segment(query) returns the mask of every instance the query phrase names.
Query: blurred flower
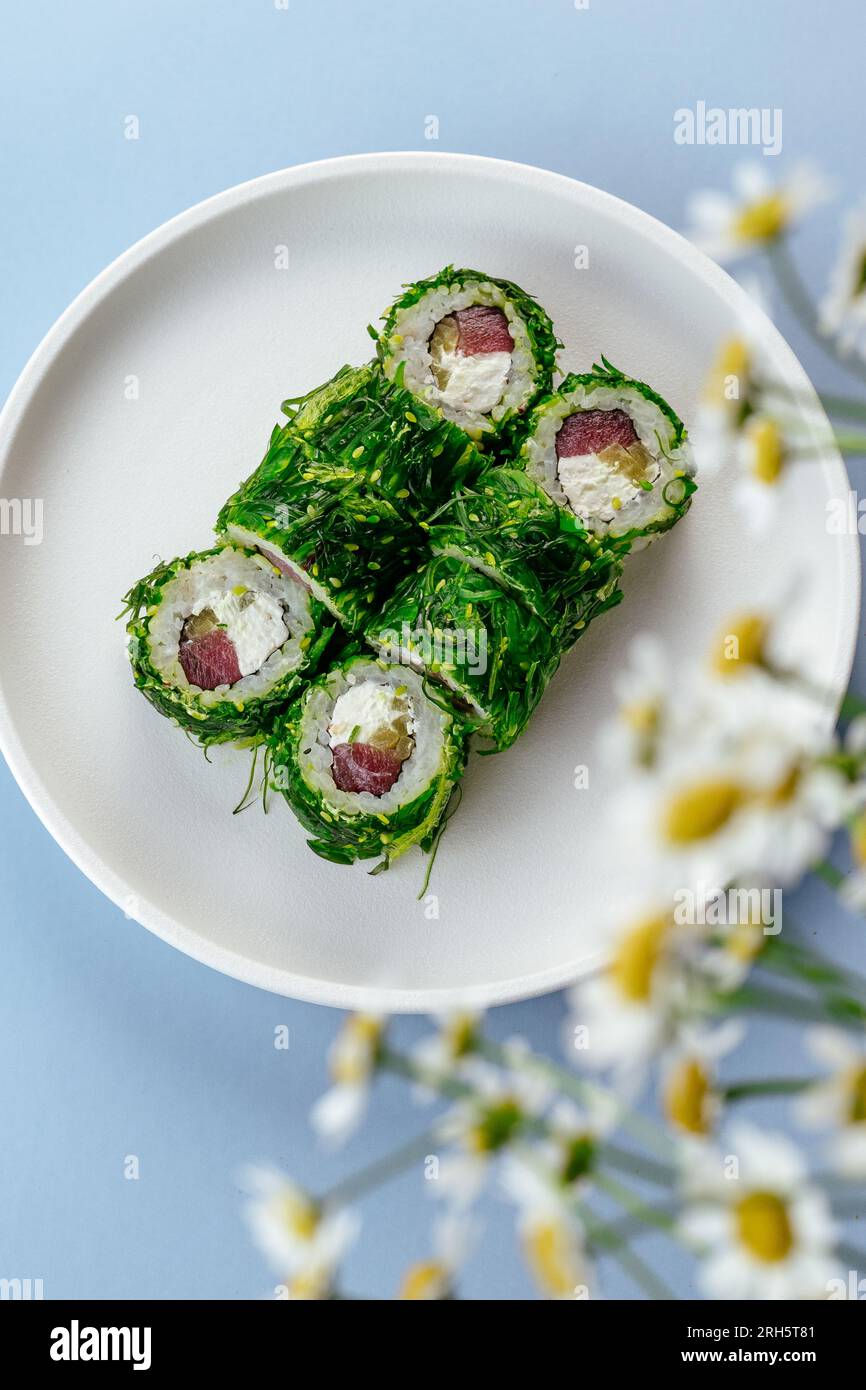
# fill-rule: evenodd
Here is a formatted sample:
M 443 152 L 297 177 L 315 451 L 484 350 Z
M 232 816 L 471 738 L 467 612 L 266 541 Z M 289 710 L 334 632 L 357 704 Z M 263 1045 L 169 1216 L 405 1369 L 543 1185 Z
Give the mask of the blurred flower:
M 447 1112 L 437 1127 L 443 1140 L 455 1149 L 440 1163 L 439 1194 L 461 1206 L 468 1205 L 476 1198 L 488 1173 L 490 1162 L 521 1137 L 546 1108 L 553 1092 L 548 1079 L 521 1068 L 530 1051 L 522 1040 L 514 1040 L 504 1045 L 513 1065 L 496 1068 L 477 1058 L 466 1064 L 462 1080 L 472 1088 L 472 1093 L 461 1099 Z
M 712 1030 L 693 1025 L 686 1025 L 664 1062 L 663 1097 L 665 1115 L 674 1127 L 692 1136 L 704 1137 L 711 1133 L 721 1112 L 721 1101 L 715 1077 L 716 1063 L 743 1040 L 744 1027 L 739 1021 L 732 1019 Z
M 590 1280 L 583 1230 L 576 1216 L 566 1205 L 562 1187 L 555 1182 L 544 1165 L 538 1165 L 538 1148 L 534 1145 L 532 1150 L 509 1155 L 503 1167 L 503 1189 L 518 1208 L 517 1227 L 525 1260 L 539 1289 L 546 1297 L 559 1300 L 587 1297 Z
M 436 1032 L 420 1040 L 412 1050 L 411 1057 L 416 1067 L 431 1084 L 427 1087 L 422 1079 L 419 1089 L 424 1099 L 432 1099 L 436 1094 L 435 1085 L 449 1078 L 460 1076 L 465 1062 L 473 1056 L 479 1037 L 483 1013 L 464 1011 L 451 1011 L 434 1016 L 438 1026 Z
M 844 226 L 844 237 L 839 257 L 833 269 L 827 293 L 821 304 L 819 320 L 821 331 L 836 338 L 840 349 L 844 352 L 857 351 L 861 356 L 866 355 L 866 201 L 847 215 Z
M 658 891 L 676 891 L 685 885 L 769 884 L 784 887 L 794 883 L 824 853 L 829 829 L 839 823 L 847 803 L 846 778 L 822 760 L 827 749 L 816 731 L 814 709 L 805 710 L 801 697 L 755 667 L 767 637 L 755 618 L 733 621 L 728 631 L 737 637 L 742 665 L 737 681 L 698 680 L 689 688 L 684 684 L 657 743 L 653 766 L 634 769 L 622 782 L 617 813 L 631 863 L 645 867 L 645 882 L 656 884 Z
M 834 1128 L 830 1150 L 832 1160 L 839 1171 L 851 1178 L 866 1178 L 866 1035 L 857 1043 L 849 1036 L 831 1028 L 816 1028 L 808 1036 L 807 1041 L 813 1056 L 832 1071 L 830 1076 L 814 1084 L 797 1102 L 798 1116 L 808 1125 Z
M 639 767 L 651 766 L 671 701 L 675 695 L 669 656 L 661 642 L 649 634 L 642 634 L 632 642 L 625 665 L 614 677 L 614 693 L 617 705 L 616 717 L 605 725 L 602 731 L 604 756 L 610 761 L 626 762 Z
M 829 192 L 828 184 L 816 169 L 804 163 L 793 168 L 786 179 L 774 183 L 765 164 L 755 162 L 736 166 L 733 175 L 733 195 L 710 191 L 699 192 L 691 198 L 688 209 L 693 223 L 689 233 L 692 240 L 717 261 L 726 262 L 777 240 L 791 230 L 807 213 L 827 199 Z
M 431 1259 L 414 1264 L 407 1271 L 400 1285 L 399 1299 L 413 1301 L 437 1301 L 453 1297 L 457 1275 L 465 1263 L 474 1239 L 474 1229 L 463 1214 L 450 1212 L 433 1224 L 433 1243 L 434 1255 Z
M 346 1251 L 356 1238 L 360 1223 L 354 1213 L 341 1209 L 328 1211 L 277 1169 L 264 1166 L 251 1166 L 243 1176 L 243 1182 L 252 1196 L 244 1211 L 255 1243 L 277 1274 L 285 1281 L 290 1298 L 307 1300 L 327 1298 L 331 1292 L 336 1271 Z
M 686 1205 L 680 1224 L 682 1237 L 700 1247 L 702 1260 L 701 1281 L 707 1296 L 718 1299 L 808 1299 L 826 1296 L 828 1282 L 839 1272 L 832 1255 L 834 1233 L 827 1199 L 819 1189 L 808 1185 L 805 1165 L 797 1148 L 784 1136 L 766 1135 L 744 1126 L 732 1132 L 730 1150 L 726 1157 L 705 1145 L 687 1145 L 684 1151 L 684 1190 Z
M 310 1117 L 313 1127 L 320 1136 L 336 1144 L 347 1139 L 363 1118 L 369 1098 L 369 1090 L 376 1071 L 386 1021 L 380 1015 L 356 1014 L 349 1017 L 336 1037 L 329 1056 L 330 1071 L 334 1084 L 313 1106 Z
M 589 1066 L 614 1069 L 621 1084 L 635 1084 L 654 1052 L 675 1034 L 678 1018 L 688 1011 L 689 998 L 688 953 L 682 949 L 683 929 L 676 926 L 669 912 L 661 911 L 624 919 L 613 931 L 610 965 L 603 973 L 577 983 L 568 995 L 573 1024 L 586 1028 L 588 1042 L 585 1055 Z

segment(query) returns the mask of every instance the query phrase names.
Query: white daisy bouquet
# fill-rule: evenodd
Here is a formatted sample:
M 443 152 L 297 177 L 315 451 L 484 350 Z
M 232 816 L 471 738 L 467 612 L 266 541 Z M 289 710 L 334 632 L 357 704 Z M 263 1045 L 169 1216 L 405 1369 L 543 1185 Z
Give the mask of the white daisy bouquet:
M 618 833 L 629 890 L 608 923 L 608 968 L 576 985 L 567 998 L 560 1057 L 545 1056 L 517 1037 L 497 1042 L 495 1024 L 469 1012 L 441 1017 L 422 1039 L 399 1045 L 406 1026 L 368 1015 L 347 1018 L 331 1052 L 332 1084 L 313 1110 L 312 1122 L 326 1143 L 343 1142 L 362 1121 L 378 1078 L 402 1077 L 416 1101 L 436 1106 L 433 1122 L 376 1163 L 356 1171 L 325 1193 L 307 1193 L 275 1169 L 254 1169 L 246 1177 L 250 1231 L 277 1278 L 276 1298 L 363 1297 L 347 1283 L 345 1257 L 360 1228 L 360 1207 L 370 1192 L 413 1169 L 435 1200 L 429 1252 L 394 1275 L 395 1297 L 416 1300 L 456 1299 L 479 1232 L 477 1201 L 490 1188 L 515 1209 L 515 1241 L 541 1294 L 556 1301 L 604 1297 L 612 1264 L 647 1299 L 675 1298 L 645 1242 L 662 1238 L 686 1251 L 703 1294 L 720 1299 L 840 1299 L 866 1291 L 866 1242 L 856 1226 L 866 1211 L 866 980 L 816 949 L 814 925 L 782 912 L 788 893 L 810 876 L 816 893 L 837 892 L 854 913 L 866 909 L 866 701 L 850 691 L 834 736 L 832 700 L 787 656 L 780 601 L 730 615 L 686 679 L 673 682 L 666 653 L 649 638 L 637 642 L 619 683 L 603 751 L 620 793 Z M 702 195 L 693 205 L 696 238 L 721 259 L 747 252 L 763 253 L 796 313 L 838 365 L 866 385 L 866 217 L 861 209 L 847 220 L 843 250 L 823 303 L 813 306 L 787 245 L 791 228 L 826 194 L 820 180 L 804 169 L 776 187 L 752 169 L 739 176 L 734 196 Z M 702 468 L 716 458 L 740 461 L 739 492 L 752 525 L 767 524 L 779 486 L 809 452 L 809 429 L 823 431 L 767 372 L 747 315 L 740 335 L 721 345 L 694 440 Z M 804 1040 L 807 1062 L 780 1068 L 765 1060 L 772 1030 Z M 821 395 L 833 419 L 866 422 L 866 398 Z M 865 426 L 834 425 L 835 442 L 846 453 L 866 453 Z M 755 1124 L 753 1107 L 770 1099 L 779 1113 L 780 1133 Z

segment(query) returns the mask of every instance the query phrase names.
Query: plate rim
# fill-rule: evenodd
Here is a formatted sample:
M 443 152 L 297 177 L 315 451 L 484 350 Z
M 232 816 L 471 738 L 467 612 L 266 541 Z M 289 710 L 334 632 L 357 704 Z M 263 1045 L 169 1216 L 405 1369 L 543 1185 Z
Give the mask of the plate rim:
M 117 288 L 166 247 L 236 209 L 274 192 L 351 173 L 374 172 L 404 163 L 407 170 L 427 165 L 447 171 L 477 171 L 536 186 L 558 184 L 565 189 L 579 189 L 585 203 L 620 220 L 666 251 L 675 251 L 685 265 L 726 301 L 755 313 L 754 303 L 734 279 L 681 234 L 629 202 L 565 174 L 538 166 L 482 155 L 442 151 L 399 150 L 335 156 L 275 170 L 216 193 L 164 221 L 115 258 L 80 291 L 39 342 L 13 386 L 0 413 L 0 483 L 21 422 L 43 378 L 83 322 Z M 260 963 L 236 951 L 213 943 L 193 928 L 135 895 L 60 809 L 31 763 L 18 734 L 4 688 L 0 663 L 0 750 L 25 798 L 49 834 L 81 872 L 127 916 L 185 955 L 226 975 L 276 995 L 331 1007 L 389 1013 L 439 1012 L 447 1008 L 485 1008 L 527 999 L 565 988 L 603 964 L 603 950 L 532 974 L 472 985 L 413 989 L 339 983 Z M 836 659 L 829 718 L 835 719 L 853 667 L 858 635 L 861 594 L 859 538 L 852 534 L 842 554 L 843 584 L 849 610 L 848 630 Z M 826 414 L 807 372 L 773 321 L 761 314 L 791 377 L 816 399 L 816 419 L 826 423 Z M 822 467 L 838 482 L 851 487 L 843 457 L 833 446 L 822 451 Z

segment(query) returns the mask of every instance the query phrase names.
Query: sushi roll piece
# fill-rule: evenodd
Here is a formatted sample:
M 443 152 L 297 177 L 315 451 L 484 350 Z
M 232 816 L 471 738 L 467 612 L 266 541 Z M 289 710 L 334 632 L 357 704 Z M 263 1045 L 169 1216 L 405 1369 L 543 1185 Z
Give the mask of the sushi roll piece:
M 296 401 L 285 401 L 282 408 L 290 417 L 291 434 L 302 442 L 306 457 L 303 472 L 307 481 L 335 488 L 351 482 L 385 498 L 407 520 L 426 516 L 483 467 L 483 459 L 463 431 L 389 380 L 375 360 L 359 368 L 344 367 L 330 382 Z
M 558 390 L 544 397 L 533 409 L 517 463 L 558 504 L 599 535 L 626 540 L 634 549 L 675 524 L 688 508 L 695 488 L 693 463 L 684 424 L 664 400 L 646 384 L 626 377 L 604 359 L 589 374 L 567 376 Z
M 620 600 L 623 544 L 599 538 L 565 508 L 558 507 L 532 479 L 516 468 L 492 467 L 471 487 L 464 488 L 424 523 L 432 553 L 448 556 L 477 568 L 520 601 L 554 633 L 563 650 L 571 646 L 593 618 Z
M 465 732 L 458 717 L 431 699 L 419 674 L 401 665 L 356 652 L 311 684 L 304 696 L 277 721 L 270 745 L 272 785 L 282 793 L 304 827 L 315 836 L 307 843 L 319 856 L 340 864 L 383 855 L 385 867 L 416 843 L 428 851 L 434 844 L 450 798 L 465 764 Z
M 498 751 L 511 745 L 523 730 L 559 663 L 561 647 L 544 622 L 486 573 L 449 555 L 436 556 L 400 584 L 367 630 L 367 641 L 385 659 L 402 662 L 426 676 L 431 691 L 437 686 L 473 728 L 490 738 Z
M 217 534 L 235 544 L 255 548 L 285 575 L 304 585 L 349 631 L 363 626 L 375 608 L 379 595 L 388 591 L 418 553 L 418 532 L 384 495 L 364 487 L 363 478 L 317 480 L 309 474 L 304 447 L 288 425 L 274 431 L 270 448 L 256 471 L 223 506 L 216 524 Z
M 550 319 L 535 299 L 515 284 L 472 270 L 447 267 L 435 275 L 408 287 L 383 315 L 384 326 L 378 336 L 378 354 L 386 375 L 462 429 L 486 451 L 498 452 L 513 446 L 526 412 L 540 395 L 551 388 L 558 342 Z
M 335 630 L 331 617 L 306 586 L 287 575 L 256 551 L 227 545 L 162 563 L 131 589 L 126 597 L 128 650 L 136 685 L 153 705 L 205 745 L 257 737 L 270 728 L 275 713 L 295 697 L 315 670 Z

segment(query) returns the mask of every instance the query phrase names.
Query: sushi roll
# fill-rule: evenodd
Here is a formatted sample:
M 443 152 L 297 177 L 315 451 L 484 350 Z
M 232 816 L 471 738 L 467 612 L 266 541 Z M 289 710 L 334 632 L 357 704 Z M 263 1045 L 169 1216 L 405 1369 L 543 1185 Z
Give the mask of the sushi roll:
M 431 849 L 454 787 L 463 772 L 466 738 L 460 720 L 429 697 L 421 676 L 406 667 L 355 653 L 310 685 L 305 695 L 277 721 L 270 745 L 272 785 L 281 792 L 303 825 L 315 837 L 307 843 L 319 856 L 340 864 L 382 855 L 386 866 L 415 844 Z
M 436 556 L 401 583 L 368 628 L 366 636 L 371 646 L 386 660 L 400 661 L 426 675 L 431 685 L 439 685 L 473 728 L 490 738 L 497 749 L 509 747 L 522 732 L 559 663 L 561 647 L 544 622 L 483 571 L 450 556 Z
M 377 350 L 386 375 L 462 429 L 486 451 L 497 451 L 512 446 L 526 411 L 540 395 L 551 388 L 558 342 L 550 319 L 535 299 L 511 282 L 472 270 L 447 267 L 434 276 L 409 286 L 386 312 Z
M 256 471 L 223 506 L 216 523 L 217 534 L 235 544 L 258 549 L 273 566 L 305 587 L 350 631 L 365 624 L 378 600 L 413 561 L 418 549 L 418 532 L 385 496 L 365 487 L 363 478 L 335 478 L 323 483 L 310 475 L 303 446 L 288 425 L 274 431 L 269 451 Z
M 567 510 L 557 506 L 535 482 L 517 468 L 493 467 L 480 477 L 474 487 L 464 488 L 424 523 L 432 553 L 449 556 L 475 567 L 513 595 L 543 621 L 564 650 L 571 646 L 592 618 L 619 601 L 623 546 L 599 538 Z
M 644 383 L 627 378 L 604 359 L 589 374 L 567 376 L 557 391 L 546 396 L 533 408 L 517 463 L 555 501 L 595 533 L 639 545 L 673 526 L 688 508 L 695 488 L 693 463 L 684 425 L 664 399 Z
M 136 685 L 159 711 L 193 734 L 204 745 L 259 736 L 269 728 L 275 713 L 297 695 L 307 678 L 314 673 L 334 630 L 332 619 L 306 586 L 285 574 L 254 550 L 223 546 L 160 564 L 126 595 L 128 653 Z
M 388 380 L 377 361 L 358 368 L 344 367 L 330 382 L 296 401 L 285 401 L 282 408 L 290 417 L 291 434 L 302 443 L 305 455 L 304 474 L 306 480 L 331 488 L 353 483 L 385 498 L 403 517 L 411 520 L 426 516 L 465 481 L 479 473 L 484 461 L 463 431 L 413 397 L 408 391 Z

